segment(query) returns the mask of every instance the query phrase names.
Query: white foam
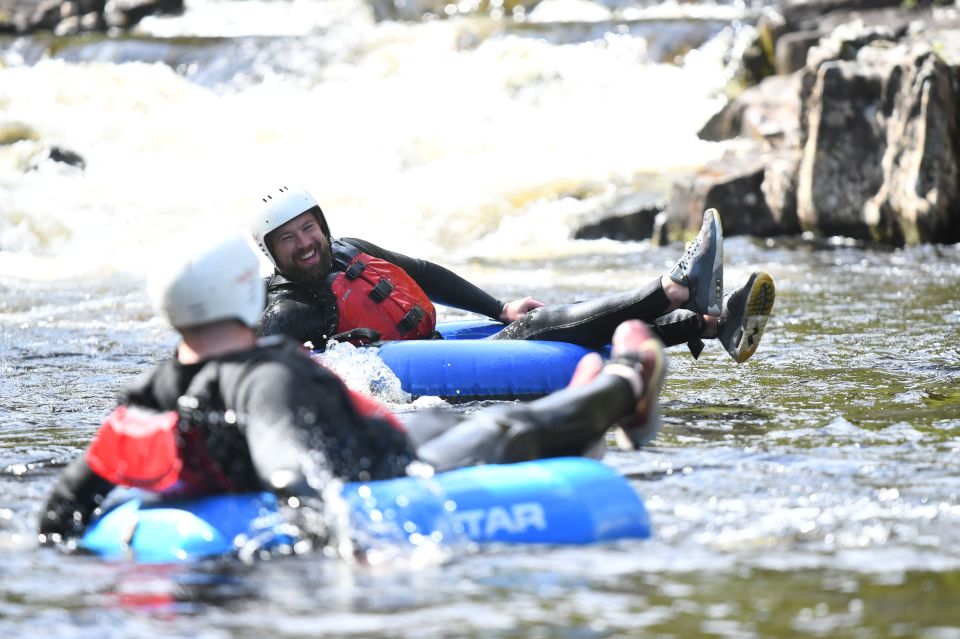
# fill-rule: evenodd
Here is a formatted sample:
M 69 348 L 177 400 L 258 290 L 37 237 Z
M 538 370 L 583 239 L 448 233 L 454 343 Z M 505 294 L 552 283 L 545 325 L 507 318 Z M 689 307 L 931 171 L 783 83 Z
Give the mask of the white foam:
M 730 35 L 724 33 L 681 66 L 650 63 L 642 39 L 626 37 L 563 45 L 529 37 L 494 35 L 485 39 L 474 24 L 456 20 L 419 24 L 370 24 L 359 18 L 327 35 L 273 43 L 268 57 L 251 62 L 251 77 L 211 88 L 198 86 L 161 63 L 70 63 L 48 59 L 30 67 L 0 67 L 0 100 L 8 120 L 22 121 L 36 131 L 38 139 L 0 147 L 0 276 L 51 278 L 124 271 L 142 274 L 153 261 L 164 259 L 163 239 L 196 225 L 229 226 L 245 223 L 254 194 L 278 180 L 302 183 L 319 197 L 336 234 L 360 236 L 426 259 L 482 252 L 523 255 L 570 246 L 570 230 L 580 214 L 602 205 L 612 189 L 667 188 L 663 177 L 714 156 L 715 146 L 697 139 L 695 132 L 718 105 L 715 95 L 724 81 L 723 54 Z M 25 169 L 53 144 L 81 154 L 85 170 L 45 161 L 33 172 Z

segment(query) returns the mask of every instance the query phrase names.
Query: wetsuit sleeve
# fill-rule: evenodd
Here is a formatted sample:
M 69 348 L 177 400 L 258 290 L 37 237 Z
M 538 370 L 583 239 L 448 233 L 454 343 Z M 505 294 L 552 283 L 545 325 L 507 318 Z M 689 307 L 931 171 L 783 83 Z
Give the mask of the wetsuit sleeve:
M 383 259 L 400 267 L 415 280 L 433 302 L 483 315 L 498 321 L 504 305 L 503 302 L 446 268 L 428 261 L 411 257 L 385 249 L 366 241 L 353 238 L 340 238 L 369 255 Z
M 39 533 L 47 536 L 46 541 L 55 541 L 50 537 L 57 534 L 63 538 L 75 537 L 82 534 L 93 515 L 106 496 L 115 487 L 112 483 L 98 476 L 91 470 L 86 461 L 86 452 L 72 461 L 62 473 L 40 516 Z
M 382 420 L 362 416 L 354 407 L 343 384 L 333 375 L 311 361 L 308 365 L 320 370 L 304 374 L 303 367 L 291 367 L 282 362 L 266 362 L 257 366 L 246 375 L 239 388 L 239 405 L 244 414 L 247 443 L 258 477 L 265 486 L 280 493 L 307 494 L 320 492 L 330 478 L 335 477 L 349 481 L 363 481 L 402 475 L 413 454 L 405 435 Z

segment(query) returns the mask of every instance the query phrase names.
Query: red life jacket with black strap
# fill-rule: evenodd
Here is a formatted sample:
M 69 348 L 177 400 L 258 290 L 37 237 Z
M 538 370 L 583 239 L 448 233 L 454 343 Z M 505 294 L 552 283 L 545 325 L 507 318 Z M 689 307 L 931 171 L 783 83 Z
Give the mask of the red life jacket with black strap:
M 328 284 L 336 299 L 338 314 L 338 333 L 347 333 L 361 329 L 375 330 L 381 340 L 400 340 L 430 338 L 434 337 L 436 325 L 436 310 L 426 293 L 402 268 L 385 260 L 371 256 L 344 242 L 334 241 L 331 247 L 336 270 L 329 275 Z M 348 336 L 346 341 L 358 341 Z
M 87 451 L 86 462 L 96 474 L 112 483 L 180 497 L 253 491 L 260 488 L 245 436 L 238 424 L 236 413 L 224 408 L 220 398 L 217 366 L 211 362 L 197 374 L 178 403 L 178 411 L 162 411 L 131 405 L 119 405 L 104 421 Z M 345 388 L 356 411 L 365 417 L 383 420 L 402 434 L 406 429 L 391 412 L 374 399 Z
M 135 405 L 119 405 L 104 421 L 87 451 L 87 463 L 96 474 L 115 484 L 180 496 L 243 492 L 256 489 L 256 476 L 244 435 L 237 425 L 236 415 L 223 407 L 220 397 L 217 364 L 211 363 L 202 368 L 192 379 L 185 394 L 179 398 L 177 410 L 161 411 Z

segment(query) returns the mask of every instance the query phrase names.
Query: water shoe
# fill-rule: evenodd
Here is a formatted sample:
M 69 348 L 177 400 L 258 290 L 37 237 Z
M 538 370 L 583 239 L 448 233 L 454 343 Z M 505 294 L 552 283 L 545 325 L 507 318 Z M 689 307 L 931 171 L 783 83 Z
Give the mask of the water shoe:
M 738 363 L 742 363 L 751 357 L 757 349 L 775 300 L 775 286 L 771 276 L 763 272 L 753 272 L 745 285 L 725 298 L 723 304 L 723 310 L 718 321 L 717 337 L 730 355 Z
M 713 207 L 704 212 L 702 227 L 698 234 L 686 247 L 684 254 L 670 272 L 669 277 L 674 281 L 687 287 L 691 296 L 683 308 L 702 314 L 720 316 L 723 296 L 723 232 L 719 214 Z

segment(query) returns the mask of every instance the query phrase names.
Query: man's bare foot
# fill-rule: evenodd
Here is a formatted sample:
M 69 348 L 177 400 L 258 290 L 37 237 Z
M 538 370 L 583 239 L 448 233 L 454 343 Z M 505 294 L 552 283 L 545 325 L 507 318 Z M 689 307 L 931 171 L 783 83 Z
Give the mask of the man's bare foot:
M 603 359 L 600 354 L 595 352 L 586 354 L 578 363 L 567 387 L 574 388 L 584 386 L 590 382 L 599 375 L 604 366 Z
M 667 275 L 661 276 L 661 286 L 670 303 L 666 313 L 683 307 L 690 297 L 690 292 L 688 287 L 673 280 Z
M 628 320 L 617 327 L 612 340 L 612 359 L 603 369 L 603 373 L 618 375 L 625 378 L 633 387 L 636 400 L 634 412 L 618 421 L 615 433 L 618 445 L 624 450 L 636 450 L 651 440 L 660 429 L 659 395 L 666 373 L 666 354 L 662 344 L 645 323 L 638 320 Z

